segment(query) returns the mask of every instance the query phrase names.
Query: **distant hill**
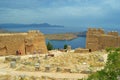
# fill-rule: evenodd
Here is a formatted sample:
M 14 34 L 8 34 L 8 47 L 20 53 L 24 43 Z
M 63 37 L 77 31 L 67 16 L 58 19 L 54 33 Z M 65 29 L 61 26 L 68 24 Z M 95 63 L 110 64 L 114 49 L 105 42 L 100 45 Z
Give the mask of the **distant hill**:
M 35 24 L 18 24 L 8 23 L 10 24 L 6 23 L 8 24 L 0 24 L 0 28 L 7 27 L 14 27 L 12 28 L 17 27 L 59 27 L 60 28 L 65 26 L 57 25 L 52 25 L 47 23 Z
M 0 33 L 5 33 L 9 31 L 0 29 Z

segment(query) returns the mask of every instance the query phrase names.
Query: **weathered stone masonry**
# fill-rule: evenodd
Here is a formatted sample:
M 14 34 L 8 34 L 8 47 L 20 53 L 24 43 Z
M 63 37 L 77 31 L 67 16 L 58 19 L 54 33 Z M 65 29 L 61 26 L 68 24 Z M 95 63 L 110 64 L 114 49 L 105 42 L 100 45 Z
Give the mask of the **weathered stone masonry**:
M 86 48 L 93 50 L 91 51 L 106 49 L 104 48 L 111 47 L 120 47 L 120 37 L 118 33 L 118 32 L 115 31 L 109 32 L 106 34 L 103 29 L 101 29 L 89 28 L 87 32 L 86 43 Z
M 36 52 L 41 53 L 47 53 L 47 49 L 46 47 L 44 35 L 38 31 L 34 30 L 33 30 L 31 31 L 30 31 L 26 33 L 8 33 L 0 34 L 0 55 L 9 55 L 16 54 L 16 50 L 20 50 L 22 53 L 23 54 L 28 54 L 28 53 L 30 54 L 35 52 L 38 53 Z

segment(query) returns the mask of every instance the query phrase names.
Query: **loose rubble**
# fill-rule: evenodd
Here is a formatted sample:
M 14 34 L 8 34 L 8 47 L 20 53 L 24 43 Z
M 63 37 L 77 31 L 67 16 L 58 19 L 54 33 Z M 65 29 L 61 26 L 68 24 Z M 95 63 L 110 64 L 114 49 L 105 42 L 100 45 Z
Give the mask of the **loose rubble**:
M 82 53 L 66 52 L 55 51 L 51 51 L 48 56 L 48 54 L 36 54 L 32 55 L 18 56 L 6 56 L 4 60 L 0 62 L 1 64 L 6 65 L 2 68 L 1 66 L 0 69 L 6 69 L 16 71 L 36 72 L 51 73 L 71 73 L 84 74 L 88 75 L 99 70 L 103 69 L 105 65 L 106 60 L 104 59 L 107 59 L 103 56 L 107 54 L 106 53 L 105 51 L 101 52 L 97 51 L 98 52 L 84 53 L 86 54 Z M 28 76 L 22 75 L 18 75 L 16 76 L 12 76 L 14 79 L 11 80 L 40 80 L 45 79 L 45 76 L 43 77 Z M 52 79 L 47 77 L 47 80 L 58 80 L 53 78 Z M 0 80 L 3 78 L 5 78 L 6 79 L 4 75 L 0 77 Z M 6 74 L 7 77 L 11 78 L 11 75 Z

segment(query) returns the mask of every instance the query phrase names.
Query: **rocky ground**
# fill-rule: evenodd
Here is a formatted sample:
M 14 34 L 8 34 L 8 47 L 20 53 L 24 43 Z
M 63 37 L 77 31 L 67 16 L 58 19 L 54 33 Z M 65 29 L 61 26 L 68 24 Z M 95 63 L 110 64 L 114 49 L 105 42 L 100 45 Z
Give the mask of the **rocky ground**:
M 76 80 L 84 78 L 87 78 L 88 75 L 104 68 L 105 64 L 107 60 L 107 53 L 104 51 L 99 51 L 88 53 L 83 53 L 65 52 L 61 52 L 56 50 L 48 52 L 51 55 L 45 54 L 36 54 L 32 55 L 16 56 L 4 56 L 0 57 L 0 80 Z

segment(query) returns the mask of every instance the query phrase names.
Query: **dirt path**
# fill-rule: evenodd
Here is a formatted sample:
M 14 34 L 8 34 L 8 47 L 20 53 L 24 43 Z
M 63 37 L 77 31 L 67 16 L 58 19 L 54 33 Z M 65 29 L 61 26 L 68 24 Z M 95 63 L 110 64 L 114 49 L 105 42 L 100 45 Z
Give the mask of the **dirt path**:
M 55 78 L 75 78 L 80 79 L 88 76 L 84 74 L 80 74 L 76 73 L 78 74 L 68 73 L 52 73 L 38 72 L 25 72 L 21 71 L 23 72 L 19 71 L 12 71 L 14 72 L 10 72 L 11 75 L 12 73 L 18 75 L 23 75 L 23 74 L 27 76 L 34 76 L 38 77 L 45 76 Z

